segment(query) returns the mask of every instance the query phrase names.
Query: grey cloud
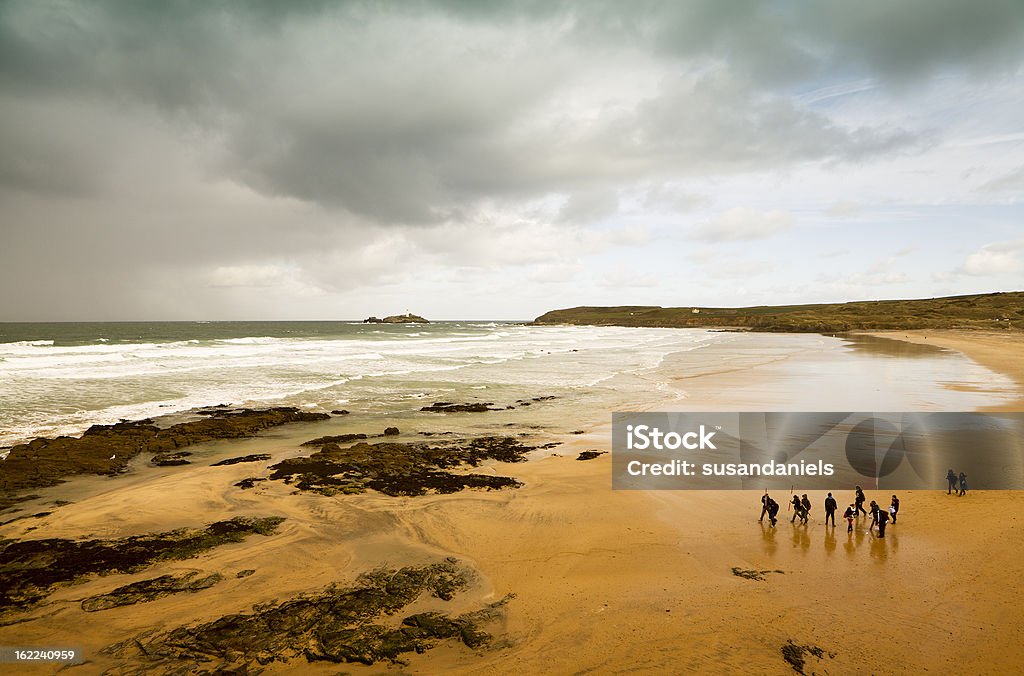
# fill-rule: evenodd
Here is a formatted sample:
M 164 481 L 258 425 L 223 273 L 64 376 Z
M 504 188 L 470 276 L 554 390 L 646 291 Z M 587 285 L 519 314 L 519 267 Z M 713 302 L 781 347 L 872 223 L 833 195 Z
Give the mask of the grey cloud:
M 480 199 L 530 199 L 548 193 L 606 190 L 609 184 L 703 173 L 742 171 L 789 162 L 857 158 L 909 144 L 914 138 L 900 130 L 842 128 L 763 89 L 744 73 L 746 53 L 762 64 L 766 54 L 796 50 L 763 44 L 765 40 L 795 41 L 807 31 L 795 13 L 757 3 L 643 3 L 628 13 L 620 3 L 526 3 L 505 7 L 479 7 L 474 3 L 415 3 L 398 9 L 368 2 L 336 4 L 154 3 L 107 3 L 66 5 L 11 2 L 0 12 L 0 78 L 6 96 L 43 98 L 57 105 L 77 97 L 103 100 L 112 106 L 155 107 L 176 122 L 186 142 L 195 134 L 218 140 L 204 149 L 225 175 L 269 195 L 297 198 L 388 223 L 433 223 L 465 216 Z M 643 51 L 653 67 L 676 70 L 658 60 L 658 44 L 671 42 L 685 58 L 730 56 L 730 62 L 701 77 L 669 79 L 654 98 L 624 90 L 637 104 L 627 113 L 611 111 L 589 125 L 570 116 L 551 120 L 552 94 L 573 85 L 580 75 L 616 61 L 615 47 L 597 47 L 595 35 L 615 35 Z M 24 169 L 4 167 L 0 176 L 32 186 Z M 496 22 L 511 15 L 518 19 L 507 28 Z M 603 53 L 604 62 L 590 63 L 593 53 Z M 34 153 L 26 146 L 18 161 Z
M 541 252 L 537 242 L 595 251 L 610 245 L 585 226 L 614 212 L 618 196 L 649 194 L 645 207 L 692 208 L 689 183 L 716 177 L 782 170 L 801 164 L 854 162 L 916 151 L 924 141 L 912 132 L 878 123 L 853 128 L 830 118 L 827 106 L 809 107 L 793 94 L 850 80 L 912 85 L 949 66 L 984 76 L 1021 65 L 1023 4 L 1009 0 L 814 3 L 693 1 L 411 2 L 67 2 L 0 0 L 0 233 L 2 245 L 0 316 L 98 317 L 108 301 L 139 317 L 154 303 L 177 312 L 160 288 L 192 294 L 207 307 L 229 308 L 227 299 L 208 292 L 285 282 L 323 294 L 395 281 L 431 265 L 546 266 L 558 252 Z M 701 235 L 710 242 L 752 236 L 736 224 Z

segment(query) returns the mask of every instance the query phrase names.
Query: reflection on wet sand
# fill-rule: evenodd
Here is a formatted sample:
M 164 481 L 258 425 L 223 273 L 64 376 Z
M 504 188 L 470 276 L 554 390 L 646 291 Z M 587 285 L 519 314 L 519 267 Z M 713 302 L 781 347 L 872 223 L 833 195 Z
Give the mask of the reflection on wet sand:
M 760 522 L 765 553 L 769 555 L 774 555 L 777 549 L 777 543 L 775 539 L 776 532 L 776 528 L 769 525 L 763 522 Z
M 805 555 L 811 546 L 810 538 L 807 524 L 797 524 L 791 524 L 793 532 L 792 537 L 793 547 L 795 548 L 799 547 Z
M 938 346 L 926 344 L 905 342 L 901 340 L 861 334 L 854 334 L 841 336 L 847 345 L 855 351 L 871 355 L 904 358 L 924 357 L 931 358 L 945 356 L 955 357 L 957 353 Z
M 825 533 L 824 546 L 827 554 L 831 556 L 835 552 L 837 545 L 835 533 L 835 526 L 826 526 Z

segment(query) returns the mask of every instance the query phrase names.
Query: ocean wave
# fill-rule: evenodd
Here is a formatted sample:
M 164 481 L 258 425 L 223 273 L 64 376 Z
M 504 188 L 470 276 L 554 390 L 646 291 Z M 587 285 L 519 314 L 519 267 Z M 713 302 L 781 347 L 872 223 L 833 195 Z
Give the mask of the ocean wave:
M 54 340 L 24 340 L 22 341 L 16 341 L 5 343 L 0 343 L 0 348 L 15 347 L 45 347 L 54 345 Z

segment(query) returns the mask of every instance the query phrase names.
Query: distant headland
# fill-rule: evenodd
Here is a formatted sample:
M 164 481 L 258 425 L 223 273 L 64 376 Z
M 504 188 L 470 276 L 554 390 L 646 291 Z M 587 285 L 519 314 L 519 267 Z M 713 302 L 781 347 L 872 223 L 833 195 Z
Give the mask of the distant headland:
M 382 324 L 394 324 L 417 323 L 426 324 L 431 322 L 420 316 L 408 312 L 402 315 L 394 315 L 385 317 L 382 319 L 372 316 L 364 320 L 363 323 Z
M 602 307 L 580 307 L 550 311 L 533 320 L 535 325 L 580 325 L 681 328 L 699 328 L 718 327 L 770 332 L 806 332 L 837 333 L 856 330 L 967 329 L 1024 329 L 1024 292 L 1006 292 L 925 299 L 861 301 L 847 303 L 744 307 L 740 308 L 634 306 Z

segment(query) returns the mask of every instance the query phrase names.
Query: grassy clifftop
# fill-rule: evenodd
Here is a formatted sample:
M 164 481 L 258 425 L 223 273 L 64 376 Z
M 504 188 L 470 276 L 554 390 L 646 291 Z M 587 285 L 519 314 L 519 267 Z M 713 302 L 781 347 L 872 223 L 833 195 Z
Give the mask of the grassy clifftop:
M 991 329 L 1024 328 L 1024 291 L 924 299 L 869 301 L 843 303 L 733 308 L 689 307 L 664 308 L 657 306 L 582 307 L 550 311 L 537 318 L 533 324 L 550 325 L 558 324 L 686 328 L 715 327 L 732 327 L 760 331 L 787 332 L 821 332 L 830 333 L 854 330 L 917 329 L 940 328 Z

